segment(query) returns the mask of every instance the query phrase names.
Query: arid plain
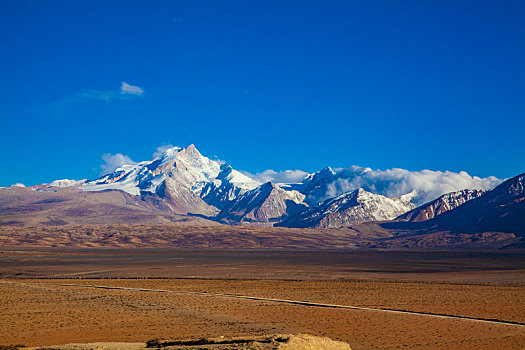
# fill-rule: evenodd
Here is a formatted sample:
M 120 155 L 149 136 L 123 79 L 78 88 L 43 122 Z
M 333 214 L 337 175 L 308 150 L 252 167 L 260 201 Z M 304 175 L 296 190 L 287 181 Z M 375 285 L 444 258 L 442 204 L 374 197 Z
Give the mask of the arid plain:
M 298 333 L 326 336 L 349 343 L 352 349 L 398 348 L 425 349 L 519 349 L 525 345 L 525 270 L 522 251 L 475 252 L 305 251 L 211 250 L 143 249 L 3 248 L 0 254 L 0 294 L 3 306 L 0 310 L 0 344 L 23 344 L 27 346 L 96 342 L 143 342 L 157 338 L 166 339 Z

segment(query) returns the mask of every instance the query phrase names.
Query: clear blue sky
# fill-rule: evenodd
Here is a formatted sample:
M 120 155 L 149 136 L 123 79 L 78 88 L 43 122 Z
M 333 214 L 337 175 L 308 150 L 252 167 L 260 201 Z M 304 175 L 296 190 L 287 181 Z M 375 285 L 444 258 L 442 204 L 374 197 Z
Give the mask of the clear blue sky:
M 203 154 L 227 160 L 234 168 L 249 171 L 300 169 L 313 172 L 325 166 L 342 167 L 357 165 L 381 169 L 392 168 L 467 171 L 470 175 L 509 177 L 525 171 L 525 1 L 244 1 L 43 1 L 1 0 L 0 5 L 0 187 L 23 181 L 27 186 L 60 178 L 95 178 L 99 172 L 104 153 L 124 153 L 136 161 L 148 159 L 160 144 L 186 145 L 194 143 Z M 122 81 L 142 89 L 123 94 Z

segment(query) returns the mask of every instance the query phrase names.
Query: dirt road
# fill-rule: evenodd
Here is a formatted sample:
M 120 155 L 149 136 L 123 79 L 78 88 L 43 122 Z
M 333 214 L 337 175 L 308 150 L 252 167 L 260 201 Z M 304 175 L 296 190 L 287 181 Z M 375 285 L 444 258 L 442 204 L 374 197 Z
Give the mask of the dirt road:
M 0 283 L 6 283 L 28 285 L 41 285 L 88 288 L 115 290 L 121 290 L 141 292 L 167 293 L 199 295 L 212 297 L 231 298 L 251 300 L 262 301 L 277 303 L 292 304 L 304 306 L 327 308 L 346 309 L 362 310 L 366 311 L 415 315 L 425 317 L 429 317 L 451 319 L 455 319 L 472 322 L 480 322 L 521 327 L 525 327 L 525 323 L 493 319 L 489 319 L 452 315 L 413 311 L 382 308 L 376 308 L 320 303 L 305 301 L 281 299 L 260 297 L 244 295 L 224 294 L 220 293 L 191 291 L 182 291 L 142 288 L 138 288 L 118 286 L 109 286 L 86 284 L 73 284 L 26 282 L 4 281 L 0 281 Z

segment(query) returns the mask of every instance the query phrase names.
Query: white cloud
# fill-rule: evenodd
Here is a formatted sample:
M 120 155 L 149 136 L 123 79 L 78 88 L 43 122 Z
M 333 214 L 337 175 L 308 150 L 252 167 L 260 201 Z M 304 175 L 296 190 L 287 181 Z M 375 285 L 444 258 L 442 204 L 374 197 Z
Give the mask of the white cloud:
M 345 169 L 337 169 L 334 181 L 327 185 L 324 193 L 318 193 L 320 200 L 327 199 L 358 188 L 362 188 L 368 191 L 381 194 L 390 197 L 396 197 L 410 192 L 416 189 L 417 195 L 416 199 L 418 205 L 432 200 L 446 193 L 467 189 L 475 189 L 490 190 L 503 181 L 493 176 L 484 178 L 470 175 L 463 171 L 458 173 L 447 171 L 433 171 L 429 170 L 411 171 L 404 169 L 395 168 L 386 170 L 373 170 L 369 168 L 365 168 L 355 166 Z
M 218 164 L 222 166 L 222 165 L 227 164 L 227 162 L 221 159 L 216 155 L 214 155 L 214 161 L 218 163 Z
M 264 183 L 269 181 L 276 184 L 295 183 L 301 182 L 308 173 L 301 170 L 288 170 L 276 172 L 276 171 L 270 169 L 263 172 L 255 174 L 251 174 L 246 172 L 244 174 L 252 178 Z
M 379 194 L 389 197 L 397 197 L 411 192 L 415 190 L 417 194 L 414 199 L 415 204 L 419 205 L 435 199 L 444 194 L 465 189 L 476 189 L 489 190 L 504 181 L 492 176 L 484 178 L 470 175 L 463 171 L 458 173 L 447 171 L 433 171 L 429 170 L 411 171 L 405 169 L 395 168 L 384 170 L 375 170 L 366 167 L 352 166 L 351 167 L 333 169 L 335 173 L 332 178 L 324 182 L 319 182 L 314 188 L 310 188 L 307 200 L 312 203 L 320 202 L 347 192 L 362 188 L 370 192 Z M 289 184 L 301 182 L 308 173 L 300 170 L 289 170 L 278 172 L 270 169 L 260 173 L 254 174 L 243 172 L 244 174 L 261 182 L 271 182 L 279 184 Z
M 166 151 L 173 148 L 181 149 L 180 147 L 176 147 L 170 144 L 166 145 L 165 145 L 157 147 L 157 148 L 153 155 L 154 158 L 161 157 L 165 152 Z
M 137 86 L 134 86 L 129 84 L 125 82 L 122 82 L 121 85 L 121 94 L 125 95 L 127 94 L 132 95 L 136 95 L 140 96 L 143 95 L 144 91 L 143 89 Z
M 95 99 L 108 101 L 117 100 L 123 100 L 128 99 L 135 96 L 141 96 L 144 94 L 144 90 L 137 86 L 131 85 L 125 82 L 121 82 L 121 86 L 120 90 L 87 90 L 80 93 L 76 95 L 76 99 Z
M 121 86 L 119 90 L 84 90 L 75 94 L 74 96 L 67 98 L 61 100 L 48 105 L 45 107 L 47 110 L 56 112 L 70 107 L 88 100 L 102 100 L 108 102 L 116 100 L 125 100 L 142 96 L 144 92 L 143 88 L 129 84 L 125 82 L 121 82 Z
M 114 155 L 107 153 L 102 156 L 104 163 L 100 166 L 102 170 L 100 175 L 105 175 L 110 173 L 120 167 L 124 165 L 133 165 L 138 164 L 132 160 L 129 156 L 118 153 Z
M 12 184 L 11 187 L 26 187 L 25 184 L 21 183 L 14 183 L 16 184 Z

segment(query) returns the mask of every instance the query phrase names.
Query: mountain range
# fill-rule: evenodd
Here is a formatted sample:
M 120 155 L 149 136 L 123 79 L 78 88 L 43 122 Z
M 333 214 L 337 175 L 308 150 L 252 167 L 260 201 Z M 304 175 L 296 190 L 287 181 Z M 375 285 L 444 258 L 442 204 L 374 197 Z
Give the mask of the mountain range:
M 420 203 L 423 198 L 416 188 L 409 188 L 401 195 L 390 197 L 379 193 L 378 186 L 390 189 L 386 183 L 346 191 L 341 185 L 354 181 L 367 172 L 366 168 L 333 169 L 328 167 L 306 176 L 298 183 L 278 184 L 261 181 L 255 177 L 236 170 L 226 163 L 213 160 L 201 154 L 193 144 L 186 148 L 174 147 L 166 149 L 152 160 L 122 166 L 94 180 L 57 180 L 50 183 L 24 188 L 9 187 L 0 189 L 0 225 L 38 225 L 139 223 L 158 224 L 178 222 L 201 225 L 234 224 L 325 229 L 364 226 L 367 231 L 373 226 L 378 230 L 393 230 L 397 233 L 413 230 L 420 232 L 440 231 L 469 233 L 488 232 L 506 232 L 523 236 L 525 224 L 523 193 L 523 174 L 511 179 L 490 190 L 470 188 L 443 194 L 427 203 Z

